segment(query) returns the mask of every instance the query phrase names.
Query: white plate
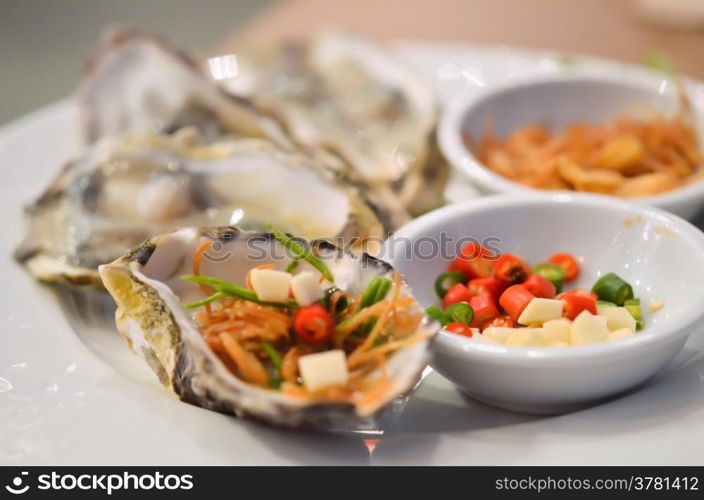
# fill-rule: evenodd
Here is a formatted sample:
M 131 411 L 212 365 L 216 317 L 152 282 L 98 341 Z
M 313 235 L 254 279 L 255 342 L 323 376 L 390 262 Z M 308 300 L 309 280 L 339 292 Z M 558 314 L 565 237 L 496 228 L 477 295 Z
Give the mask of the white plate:
M 368 438 L 285 431 L 227 417 L 178 402 L 159 387 L 151 373 L 128 350 L 116 333 L 95 326 L 81 294 L 66 295 L 36 283 L 8 257 L 24 231 L 20 207 L 39 193 L 60 166 L 78 147 L 75 111 L 69 100 L 37 112 L 0 130 L 0 164 L 3 170 L 0 205 L 7 228 L 0 243 L 0 273 L 4 283 L 0 312 L 0 463 L 9 465 L 128 464 L 142 465 L 225 464 L 420 464 L 512 465 L 568 464 L 701 464 L 704 450 L 704 338 L 692 337 L 671 367 L 640 390 L 609 403 L 560 417 L 541 418 L 496 410 L 462 398 L 439 374 L 431 374 L 412 398 L 404 413 L 386 428 L 387 433 L 372 443 Z M 442 99 L 537 72 L 565 71 L 557 55 L 497 47 L 476 47 L 422 43 L 400 43 L 400 51 L 432 81 Z M 610 62 L 584 59 L 568 69 L 590 73 L 644 71 Z M 454 183 L 449 195 L 454 199 L 470 197 L 472 190 Z

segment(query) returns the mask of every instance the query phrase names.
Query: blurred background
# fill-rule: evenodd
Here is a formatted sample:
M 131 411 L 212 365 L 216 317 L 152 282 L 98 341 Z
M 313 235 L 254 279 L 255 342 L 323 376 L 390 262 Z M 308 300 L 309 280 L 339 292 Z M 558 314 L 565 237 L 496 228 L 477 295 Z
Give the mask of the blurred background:
M 103 0 L 0 0 L 0 124 L 66 95 L 74 89 L 83 61 L 95 46 L 102 28 L 110 23 L 126 23 L 157 31 L 196 53 L 236 50 L 243 43 L 283 36 L 303 35 L 322 25 L 334 24 L 347 27 L 379 39 L 398 38 L 498 44 L 590 54 L 629 62 L 642 63 L 646 55 L 656 52 L 678 71 L 704 79 L 704 0 L 323 0 Z
M 213 47 L 229 32 L 236 29 L 261 10 L 274 3 L 274 0 L 210 0 L 204 1 L 182 0 L 0 0 L 0 125 L 25 113 L 70 94 L 75 87 L 81 67 L 86 58 L 96 46 L 103 27 L 113 23 L 131 24 L 157 31 L 175 40 L 181 45 L 197 52 Z

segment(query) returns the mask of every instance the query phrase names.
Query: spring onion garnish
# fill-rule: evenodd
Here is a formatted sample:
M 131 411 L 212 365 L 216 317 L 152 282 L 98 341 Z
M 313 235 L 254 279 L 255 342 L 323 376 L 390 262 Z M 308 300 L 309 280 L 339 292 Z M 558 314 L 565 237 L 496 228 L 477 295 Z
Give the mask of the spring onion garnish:
M 285 269 L 285 271 L 290 273 L 294 271 L 298 266 L 300 262 L 300 258 L 294 258 L 290 262 Z
M 199 284 L 203 284 L 211 287 L 224 295 L 262 304 L 276 307 L 293 308 L 297 307 L 297 303 L 292 300 L 282 303 L 268 302 L 259 300 L 256 293 L 246 288 L 215 277 L 196 275 L 183 275 L 180 279 Z M 208 303 L 223 297 L 213 297 L 218 294 L 214 294 L 204 300 Z M 203 301 L 193 302 L 183 307 L 190 308 L 198 307 L 198 303 Z
M 466 278 L 462 273 L 458 272 L 446 272 L 438 276 L 435 282 L 435 290 L 438 296 L 443 299 L 451 287 L 459 283 L 466 283 Z
M 334 278 L 331 272 L 324 263 L 310 252 L 309 252 L 299 243 L 282 232 L 278 230 L 271 225 L 266 225 L 266 228 L 271 232 L 275 239 L 295 254 L 294 259 L 304 260 L 311 264 L 316 269 L 330 282 L 334 282 Z
M 474 318 L 474 312 L 471 306 L 465 303 L 456 303 L 451 305 L 446 309 L 446 313 L 449 317 L 452 322 L 459 322 L 467 324 L 470 324 Z
M 385 278 L 381 278 L 379 286 L 376 292 L 373 304 L 379 302 L 385 298 L 388 293 L 390 289 L 392 284 L 390 279 Z
M 282 363 L 282 357 L 274 347 L 269 343 L 265 341 L 261 341 L 261 345 L 263 349 L 269 358 L 275 371 L 271 375 L 269 379 L 269 384 L 271 388 L 278 389 L 282 383 L 282 379 L 280 371 Z
M 545 263 L 534 266 L 533 273 L 539 275 L 552 283 L 556 289 L 556 293 L 561 293 L 564 282 L 566 273 L 562 267 L 554 263 Z
M 204 299 L 188 303 L 183 306 L 186 309 L 194 309 L 200 307 L 217 300 L 227 297 L 227 294 L 221 292 L 217 292 Z
M 381 283 L 379 277 L 374 277 L 367 285 L 367 286 L 361 297 L 359 305 L 360 309 L 367 307 L 373 304 L 377 292 Z
M 592 290 L 598 297 L 598 299 L 614 303 L 619 306 L 623 306 L 625 301 L 632 299 L 634 297 L 631 285 L 626 282 L 614 273 L 608 273 L 599 279 L 592 288 Z

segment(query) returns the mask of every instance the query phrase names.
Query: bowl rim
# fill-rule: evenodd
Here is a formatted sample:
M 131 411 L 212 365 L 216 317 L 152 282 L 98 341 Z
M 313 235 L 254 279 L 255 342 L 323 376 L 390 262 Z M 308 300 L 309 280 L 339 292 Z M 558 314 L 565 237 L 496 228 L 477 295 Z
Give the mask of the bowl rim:
M 669 81 L 654 74 L 625 75 L 599 74 L 560 73 L 562 74 L 534 75 L 502 83 L 477 91 L 468 93 L 445 104 L 443 108 L 437 131 L 437 140 L 443 154 L 453 168 L 485 191 L 491 193 L 535 193 L 542 196 L 557 193 L 582 193 L 577 191 L 561 190 L 545 190 L 528 187 L 508 179 L 492 171 L 482 164 L 465 145 L 460 134 L 461 125 L 467 113 L 487 99 L 508 91 L 549 84 L 587 82 L 618 85 L 646 90 L 664 97 L 670 94 L 657 90 L 660 83 Z M 704 197 L 704 182 L 698 181 L 661 194 L 630 199 L 637 203 L 650 204 L 666 208 L 687 201 L 693 201 Z M 704 116 L 704 105 L 699 104 L 697 99 L 691 99 L 692 105 Z M 692 94 L 693 81 L 686 80 L 682 82 L 687 93 Z M 697 128 L 701 129 L 700 125 L 694 124 Z
M 704 302 L 704 288 L 689 308 L 670 322 L 646 328 L 633 337 L 617 341 L 580 346 L 570 346 L 565 348 L 508 346 L 497 343 L 474 340 L 440 330 L 433 342 L 433 346 L 458 356 L 481 358 L 483 362 L 514 363 L 518 365 L 559 364 L 567 360 L 577 360 L 606 359 L 610 357 L 623 357 L 635 353 L 635 349 L 646 349 L 662 342 L 672 341 L 693 334 L 696 323 L 704 323 L 704 307 L 696 307 Z M 446 206 L 423 215 L 400 228 L 394 236 L 414 239 L 427 233 L 429 229 L 439 229 L 448 219 L 461 215 L 479 215 L 489 213 L 498 208 L 519 208 L 528 206 L 569 204 L 573 206 L 605 208 L 621 215 L 643 217 L 647 221 L 666 225 L 682 237 L 682 244 L 690 245 L 700 255 L 701 265 L 704 265 L 704 233 L 683 218 L 654 207 L 645 207 L 617 198 L 600 195 L 561 192 L 545 196 L 537 196 L 532 194 L 514 195 L 494 195 Z

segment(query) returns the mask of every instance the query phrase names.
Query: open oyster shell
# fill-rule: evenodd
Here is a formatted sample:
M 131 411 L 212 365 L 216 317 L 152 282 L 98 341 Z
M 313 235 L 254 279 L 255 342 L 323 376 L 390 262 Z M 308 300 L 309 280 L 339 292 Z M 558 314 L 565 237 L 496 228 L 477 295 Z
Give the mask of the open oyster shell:
M 420 327 L 429 339 L 394 352 L 386 365 L 392 382 L 381 398 L 368 402 L 362 398 L 348 402 L 309 401 L 248 384 L 233 375 L 207 345 L 196 327 L 190 312 L 183 309 L 181 304 L 204 297 L 197 285 L 179 279 L 181 275 L 191 273 L 191 258 L 198 245 L 209 239 L 219 242 L 216 252 L 202 262 L 202 274 L 219 277 L 236 283 L 244 283 L 247 272 L 253 267 L 270 263 L 283 270 L 290 261 L 283 246 L 267 233 L 244 232 L 234 227 L 216 228 L 184 228 L 153 238 L 117 261 L 99 268 L 106 287 L 117 303 L 116 321 L 119 330 L 133 350 L 144 358 L 158 376 L 160 381 L 183 401 L 209 409 L 238 416 L 254 418 L 281 426 L 324 428 L 348 426 L 374 414 L 395 398 L 408 392 L 415 386 L 427 361 L 428 341 L 438 325 L 424 321 Z M 391 276 L 391 265 L 363 254 L 359 256 L 346 252 L 324 241 L 312 241 L 311 246 L 333 273 L 337 287 L 353 293 L 361 293 L 373 276 Z M 404 283 L 401 294 L 411 296 L 411 290 Z
M 78 285 L 89 284 L 101 285 L 96 267 L 113 260 L 151 236 L 183 225 L 217 225 L 238 224 L 251 229 L 262 229 L 267 222 L 307 238 L 340 238 L 355 248 L 362 248 L 372 239 L 383 240 L 391 229 L 389 213 L 369 202 L 364 193 L 307 155 L 285 150 L 261 139 L 224 139 L 207 145 L 196 133 L 185 130 L 174 135 L 126 136 L 116 140 L 106 138 L 91 147 L 85 155 L 67 166 L 38 200 L 28 207 L 29 230 L 14 256 L 40 280 Z
M 115 137 L 127 133 L 132 134 L 171 133 L 186 126 L 193 127 L 209 142 L 225 135 L 239 137 L 255 137 L 266 138 L 280 145 L 290 146 L 290 141 L 274 118 L 265 114 L 246 99 L 229 94 L 203 72 L 196 61 L 183 51 L 159 36 L 130 27 L 121 26 L 107 29 L 102 38 L 100 47 L 86 63 L 77 94 L 84 136 L 89 144 L 105 137 Z
M 237 51 L 237 72 L 228 75 L 218 71 L 211 71 L 231 93 L 250 98 L 264 110 L 280 118 L 289 134 L 300 144 L 322 147 L 344 158 L 347 168 L 389 198 L 394 199 L 413 214 L 418 214 L 443 204 L 443 191 L 448 175 L 448 168 L 438 149 L 435 138 L 437 116 L 436 101 L 432 92 L 424 80 L 404 65 L 390 49 L 346 32 L 327 29 L 308 39 Z M 232 56 L 210 59 L 211 68 L 219 68 L 221 60 Z

